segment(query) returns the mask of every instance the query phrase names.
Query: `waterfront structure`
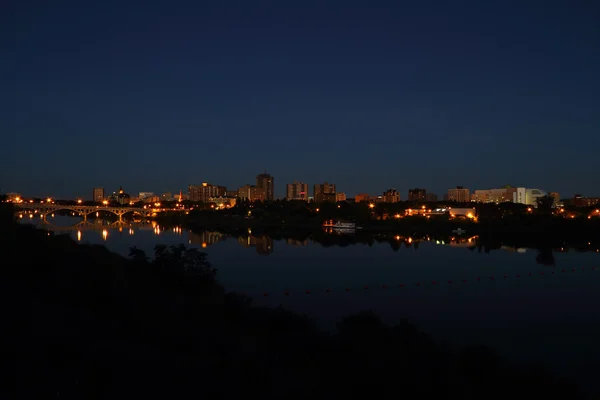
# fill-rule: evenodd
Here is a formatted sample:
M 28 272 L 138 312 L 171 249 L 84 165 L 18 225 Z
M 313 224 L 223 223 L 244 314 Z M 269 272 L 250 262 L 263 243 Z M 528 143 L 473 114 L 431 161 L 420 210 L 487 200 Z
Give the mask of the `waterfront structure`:
M 336 185 L 325 182 L 326 183 L 320 184 L 315 184 L 313 190 L 314 188 L 314 196 L 315 202 L 322 202 L 327 201 L 336 202 Z
M 287 184 L 286 191 L 286 200 L 295 200 L 308 201 L 308 184 L 302 182 L 294 181 L 295 183 Z
M 347 197 L 345 192 L 336 192 L 336 202 L 343 202 L 347 200 Z
M 461 186 L 456 186 L 456 188 L 448 189 L 447 198 L 448 201 L 458 202 L 460 203 L 469 202 L 471 201 L 471 197 L 470 190 Z
M 225 196 L 226 188 L 222 186 L 214 185 L 205 182 L 200 185 L 189 185 L 188 190 L 189 194 L 189 198 L 191 201 L 202 202 L 206 203 L 210 197 L 221 197 Z
M 93 191 L 92 201 L 96 202 L 101 203 L 105 200 L 104 188 L 94 188 Z
M 391 188 L 384 192 L 383 193 L 383 202 L 388 203 L 396 203 L 400 201 L 400 194 L 395 188 Z
M 425 189 L 417 188 L 413 188 L 415 189 L 410 189 L 408 192 L 408 200 L 411 201 L 419 201 L 423 202 L 426 201 L 426 191 Z
M 264 200 L 270 201 L 274 201 L 274 179 L 271 175 L 266 173 L 263 173 L 256 176 L 256 187 L 264 189 L 265 195 Z
M 519 187 L 513 192 L 513 197 L 512 201 L 515 203 L 523 204 L 535 207 L 537 207 L 537 200 L 542 197 L 546 196 L 547 194 L 546 192 L 540 189 Z

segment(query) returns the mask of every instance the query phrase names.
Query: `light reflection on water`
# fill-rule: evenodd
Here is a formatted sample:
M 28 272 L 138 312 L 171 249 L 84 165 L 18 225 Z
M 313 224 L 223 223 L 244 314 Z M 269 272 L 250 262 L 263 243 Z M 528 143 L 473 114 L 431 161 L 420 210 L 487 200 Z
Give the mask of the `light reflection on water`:
M 309 238 L 290 238 L 278 240 L 248 231 L 246 235 L 234 237 L 218 232 L 195 233 L 176 227 L 165 228 L 152 223 L 126 224 L 118 225 L 97 221 L 92 224 L 80 224 L 73 228 L 55 228 L 56 233 L 65 232 L 81 243 L 105 244 L 108 248 L 125 256 L 129 254 L 130 247 L 135 246 L 151 255 L 156 244 L 174 245 L 183 244 L 203 249 L 212 265 L 217 269 L 217 278 L 228 290 L 249 294 L 257 305 L 278 306 L 309 314 L 328 329 L 344 315 L 368 309 L 373 310 L 390 323 L 406 317 L 437 338 L 460 343 L 485 343 L 514 358 L 538 360 L 548 363 L 560 372 L 565 365 L 584 365 L 589 359 L 600 360 L 600 327 L 595 318 L 600 301 L 600 269 L 600 257 L 594 252 L 550 251 L 554 266 L 539 264 L 540 253 L 534 249 L 517 249 L 505 246 L 487 253 L 474 246 L 477 240 L 471 237 L 440 240 L 432 238 L 424 241 L 396 236 L 382 243 L 335 245 L 325 246 Z M 596 373 L 600 371 L 588 369 L 586 373 Z

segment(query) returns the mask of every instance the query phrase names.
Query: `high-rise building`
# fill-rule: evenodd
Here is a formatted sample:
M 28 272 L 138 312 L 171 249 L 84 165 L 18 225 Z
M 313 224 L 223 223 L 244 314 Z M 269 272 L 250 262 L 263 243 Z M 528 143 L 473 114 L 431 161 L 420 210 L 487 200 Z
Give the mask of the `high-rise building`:
M 237 196 L 242 200 L 247 200 L 251 202 L 260 201 L 265 201 L 266 197 L 266 189 L 261 187 L 256 186 L 247 184 L 242 187 L 238 188 Z
M 347 197 L 345 192 L 336 192 L 336 202 L 343 202 L 347 200 Z
M 287 200 L 297 200 L 308 201 L 308 184 L 296 181 L 291 184 L 287 184 L 286 197 Z
M 411 201 L 426 201 L 426 191 L 425 189 L 417 188 L 413 188 L 415 189 L 410 189 L 408 192 L 408 200 Z
M 438 201 L 438 196 L 436 194 L 432 193 L 426 193 L 426 201 L 429 202 L 434 202 Z
M 400 201 L 400 193 L 394 188 L 390 188 L 392 189 L 389 189 L 383 193 L 383 202 L 388 203 L 396 203 Z
M 336 202 L 336 188 L 335 184 L 330 184 L 326 182 L 322 184 L 314 184 L 314 198 L 315 202 L 322 202 L 327 201 Z
M 448 189 L 448 201 L 459 202 L 461 203 L 466 202 L 470 202 L 471 200 L 470 190 L 461 186 L 456 186 L 456 188 Z
M 94 202 L 102 203 L 105 199 L 104 188 L 94 188 L 93 191 L 93 196 L 92 198 Z
M 265 173 L 259 174 L 256 178 L 256 187 L 264 189 L 265 193 L 265 200 L 272 201 L 274 200 L 274 178 L 270 174 Z
M 197 201 L 207 203 L 209 198 L 214 197 L 221 197 L 225 196 L 226 188 L 222 186 L 212 185 L 207 183 L 203 183 L 200 185 L 189 185 L 188 189 L 189 193 L 189 200 L 193 201 Z

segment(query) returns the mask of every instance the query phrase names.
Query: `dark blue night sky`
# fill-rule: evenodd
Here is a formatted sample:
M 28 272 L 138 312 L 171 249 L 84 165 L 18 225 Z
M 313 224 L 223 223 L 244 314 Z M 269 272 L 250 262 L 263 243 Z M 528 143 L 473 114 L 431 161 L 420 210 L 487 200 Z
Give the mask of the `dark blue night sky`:
M 600 195 L 598 168 L 600 137 L 600 2 L 594 1 L 281 1 L 43 1 L 9 0 L 0 13 L 0 133 L 0 190 L 30 195 L 89 198 L 95 185 L 114 191 L 121 185 L 130 193 L 186 190 L 188 185 L 205 181 L 235 189 L 265 170 L 275 176 L 276 195 L 283 196 L 285 183 L 300 180 L 312 184 L 325 181 L 336 183 L 340 192 L 376 194 L 395 186 L 405 198 L 410 187 L 423 187 L 440 195 L 456 184 L 478 190 L 506 185 L 536 187 L 570 196 L 574 194 Z

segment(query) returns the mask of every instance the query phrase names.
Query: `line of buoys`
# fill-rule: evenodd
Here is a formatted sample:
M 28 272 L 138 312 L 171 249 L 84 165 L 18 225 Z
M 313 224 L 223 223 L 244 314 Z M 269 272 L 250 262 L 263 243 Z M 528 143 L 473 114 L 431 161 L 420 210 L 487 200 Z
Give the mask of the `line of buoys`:
M 381 284 L 379 288 L 386 289 L 391 286 L 385 284 Z M 324 291 L 327 293 L 333 293 L 333 288 L 328 288 Z M 289 290 L 282 293 L 286 296 L 290 296 L 292 294 Z M 313 292 L 310 290 L 304 290 L 305 295 L 309 295 Z M 542 276 L 546 275 L 546 271 L 540 271 L 538 275 Z M 435 280 L 431 281 L 431 285 L 437 285 L 439 281 Z M 509 279 L 512 277 L 509 275 L 503 275 L 504 280 Z M 263 297 L 267 297 L 271 294 L 268 292 L 263 292 Z M 469 282 L 466 278 L 459 281 L 465 284 Z M 403 288 L 406 286 L 404 283 L 401 283 L 396 287 Z M 352 288 L 346 286 L 345 291 L 348 292 L 352 291 Z M 422 286 L 422 282 L 416 282 L 415 285 L 419 287 Z M 481 282 L 481 277 L 476 277 L 474 281 Z M 370 286 L 367 285 L 363 286 L 363 290 L 368 290 Z M 447 284 L 453 284 L 454 280 L 447 280 Z M 489 280 L 495 281 L 495 277 L 490 275 Z M 533 272 L 528 272 L 527 276 L 531 277 L 533 276 Z M 521 278 L 521 274 L 515 274 L 514 277 L 517 278 Z M 598 269 L 598 267 L 591 267 L 590 269 L 594 271 Z M 562 268 L 560 272 L 567 272 L 567 269 Z M 574 272 L 578 271 L 577 267 L 570 270 Z M 551 271 L 550 274 L 555 276 L 555 271 Z M 585 272 L 585 266 L 579 269 Z

